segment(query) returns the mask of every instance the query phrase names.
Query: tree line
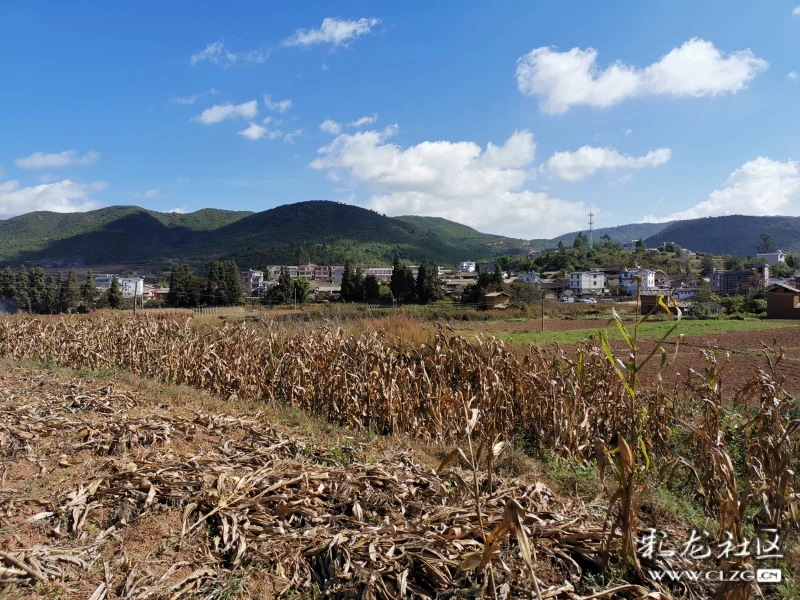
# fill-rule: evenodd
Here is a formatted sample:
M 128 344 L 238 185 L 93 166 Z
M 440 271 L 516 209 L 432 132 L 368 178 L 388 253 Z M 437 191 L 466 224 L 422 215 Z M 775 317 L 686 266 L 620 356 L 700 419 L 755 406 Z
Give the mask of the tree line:
M 40 267 L 33 267 L 29 272 L 23 264 L 15 274 L 9 267 L 0 272 L 0 298 L 6 302 L 11 303 L 15 309 L 36 314 L 55 314 L 77 312 L 83 312 L 97 308 L 120 308 L 123 303 L 121 287 L 118 279 L 114 277 L 108 290 L 102 293 L 97 289 L 90 269 L 84 282 L 79 282 L 74 270 L 70 270 L 66 278 L 60 272 L 56 277 L 49 275 Z
M 439 270 L 438 265 L 422 263 L 418 266 L 418 272 L 415 280 L 410 266 L 400 264 L 399 256 L 395 255 L 393 263 L 393 268 L 389 287 L 393 297 L 400 302 L 426 304 L 443 298 L 443 293 L 438 274 Z
M 227 306 L 241 304 L 244 299 L 244 295 L 239 268 L 235 262 L 230 260 L 212 262 L 208 274 L 204 277 L 193 273 L 187 264 L 179 264 L 172 267 L 169 283 L 169 292 L 167 296 L 167 305 L 174 308 L 192 308 L 202 306 Z

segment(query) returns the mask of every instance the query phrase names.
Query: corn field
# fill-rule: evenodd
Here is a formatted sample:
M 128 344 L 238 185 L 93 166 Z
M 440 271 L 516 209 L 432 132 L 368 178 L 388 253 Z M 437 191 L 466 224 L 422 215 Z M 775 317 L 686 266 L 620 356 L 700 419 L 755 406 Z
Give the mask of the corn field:
M 526 596 L 578 598 L 572 586 L 550 586 L 547 596 L 538 588 L 536 545 L 554 561 L 570 560 L 608 573 L 611 568 L 628 575 L 630 582 L 601 597 L 705 597 L 746 598 L 762 592 L 755 582 L 680 585 L 680 591 L 648 579 L 646 570 L 657 563 L 637 556 L 633 546 L 642 529 L 644 498 L 649 487 L 686 490 L 702 505 L 712 534 L 742 543 L 749 527 L 767 527 L 781 533 L 791 549 L 800 522 L 798 488 L 800 419 L 794 399 L 782 389 L 775 367 L 782 358 L 780 351 L 768 352 L 766 362 L 745 388 L 726 397 L 723 393 L 724 356 L 711 349 L 680 389 L 666 390 L 657 376 L 637 386 L 635 348 L 628 363 L 614 359 L 611 348 L 585 344 L 572 353 L 533 346 L 514 352 L 497 339 L 470 341 L 440 327 L 427 344 L 409 343 L 375 330 L 352 335 L 324 328 L 293 335 L 270 325 L 225 324 L 218 328 L 199 328 L 188 319 L 145 317 L 127 318 L 1 319 L 0 324 L 0 357 L 92 370 L 117 369 L 168 383 L 196 387 L 226 398 L 237 397 L 276 406 L 291 406 L 350 429 L 383 434 L 404 434 L 439 446 L 454 447 L 434 475 L 407 461 L 397 470 L 384 465 L 380 474 L 432 492 L 431 521 L 436 506 L 448 506 L 457 497 L 466 512 L 448 512 L 462 520 L 458 530 L 473 540 L 454 554 L 441 551 L 431 568 L 436 585 L 406 573 L 388 587 L 379 576 L 360 586 L 332 584 L 345 561 L 387 562 L 379 553 L 398 546 L 384 540 L 373 550 L 366 539 L 348 552 L 339 533 L 311 553 L 326 564 L 283 561 L 292 585 L 307 586 L 310 578 L 347 598 L 358 589 L 373 590 L 367 597 L 430 597 L 437 585 L 453 585 L 461 571 L 487 573 L 482 584 L 489 597 L 497 597 L 493 555 L 506 534 L 514 534 L 523 559 L 521 580 L 505 582 L 507 589 L 525 590 Z M 552 455 L 579 465 L 597 465 L 606 500 L 605 519 L 578 527 L 555 527 L 547 535 L 531 504 L 545 492 L 494 481 L 493 465 L 505 448 L 515 444 L 541 456 Z M 125 479 L 136 481 L 137 494 L 159 501 L 151 479 L 169 467 L 165 462 L 116 481 L 82 494 L 86 505 L 94 494 L 120 494 Z M 257 467 L 256 474 L 239 480 L 232 497 L 249 511 L 270 486 Z M 194 529 L 208 518 L 187 490 L 164 493 L 185 505 L 184 528 Z M 308 467 L 305 479 L 319 478 L 318 486 L 369 488 L 370 469 L 364 468 L 362 485 L 344 471 L 340 485 Z M 227 541 L 224 552 L 238 565 L 253 541 L 246 528 Z M 205 510 L 236 524 L 236 514 L 214 507 L 214 492 L 208 490 Z M 434 539 L 408 538 L 408 552 L 424 556 Z M 724 569 L 753 569 L 752 561 L 740 556 L 722 565 Z M 471 482 L 450 465 L 467 464 Z M 258 518 L 267 523 L 271 518 L 261 507 Z M 361 521 L 350 499 L 347 510 Z M 441 531 L 457 526 L 442 520 Z M 456 483 L 453 493 L 447 491 L 447 480 Z M 149 433 L 158 444 L 159 427 Z M 603 474 L 612 474 L 608 489 Z M 299 470 L 285 477 L 304 477 Z
M 261 330 L 230 324 L 207 333 L 192 326 L 192 322 L 145 318 L 104 320 L 64 319 L 48 321 L 16 319 L 0 321 L 0 356 L 18 359 L 32 359 L 80 369 L 119 369 L 174 384 L 185 384 L 221 394 L 296 406 L 331 422 L 380 434 L 405 433 L 431 442 L 451 442 L 463 436 L 463 404 L 480 411 L 479 430 L 524 437 L 530 444 L 581 460 L 591 459 L 597 439 L 611 440 L 626 427 L 628 417 L 618 408 L 622 387 L 599 348 L 586 347 L 577 362 L 532 346 L 524 357 L 519 357 L 498 340 L 472 342 L 441 329 L 430 343 L 416 347 L 387 340 L 376 331 L 348 337 L 336 331 L 318 330 L 306 335 L 285 336 L 273 329 Z M 673 407 L 661 392 L 645 395 L 650 417 L 649 444 L 666 444 Z

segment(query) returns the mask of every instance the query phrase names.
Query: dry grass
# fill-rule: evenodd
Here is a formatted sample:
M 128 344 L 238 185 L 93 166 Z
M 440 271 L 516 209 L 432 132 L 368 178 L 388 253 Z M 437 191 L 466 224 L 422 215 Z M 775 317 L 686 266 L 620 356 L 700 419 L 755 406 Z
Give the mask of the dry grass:
M 574 354 L 532 347 L 514 352 L 496 339 L 471 342 L 443 328 L 428 337 L 427 329 L 397 314 L 385 320 L 349 325 L 350 330 L 286 331 L 272 324 L 205 326 L 163 318 L 0 319 L 0 356 L 111 374 L 105 385 L 80 392 L 27 390 L 25 385 L 10 386 L 0 426 L 0 451 L 14 461 L 15 477 L 31 479 L 22 467 L 64 461 L 84 474 L 69 493 L 56 491 L 41 520 L 70 538 L 70 555 L 92 567 L 111 542 L 108 527 L 145 522 L 160 511 L 180 510 L 177 553 L 193 552 L 174 572 L 130 575 L 131 561 L 122 564 L 106 559 L 113 573 L 127 572 L 115 593 L 132 599 L 179 593 L 202 598 L 206 589 L 237 588 L 242 570 L 254 569 L 263 588 L 321 597 L 396 597 L 529 596 L 576 598 L 598 591 L 591 582 L 601 581 L 605 597 L 745 597 L 757 590 L 751 585 L 713 587 L 706 582 L 675 590 L 649 580 L 646 569 L 666 564 L 636 557 L 635 538 L 655 518 L 664 521 L 664 494 L 673 489 L 699 501 L 713 536 L 729 531 L 738 542 L 763 524 L 779 529 L 791 554 L 798 526 L 798 409 L 777 376 L 781 352 L 768 352 L 770 360 L 738 393 L 735 407 L 724 406 L 720 356 L 710 350 L 682 388 L 667 391 L 659 380 L 640 382 L 637 373 L 650 359 L 635 350 L 618 362 L 609 347 L 580 346 Z M 19 590 L 41 579 L 13 562 L 15 557 L 54 585 L 64 580 L 41 537 L 32 536 L 6 546 L 9 589 Z M 550 465 L 571 464 L 597 476 L 592 484 L 573 478 L 580 493 L 563 501 L 542 482 L 547 470 L 529 456 L 549 457 Z M 751 561 L 723 563 L 723 569 L 751 568 Z M 155 406 L 140 403 L 151 391 L 160 399 Z M 786 576 L 798 576 L 796 566 L 786 564 Z M 688 566 L 683 558 L 674 558 L 671 567 Z M 116 394 L 116 384 L 138 390 Z M 24 496 L 16 492 L 11 498 L 16 507 Z

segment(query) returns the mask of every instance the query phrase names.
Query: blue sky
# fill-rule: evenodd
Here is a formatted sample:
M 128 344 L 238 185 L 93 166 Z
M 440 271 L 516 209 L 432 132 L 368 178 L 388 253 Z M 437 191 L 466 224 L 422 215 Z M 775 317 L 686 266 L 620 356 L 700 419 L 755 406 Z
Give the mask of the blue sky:
M 736 213 L 800 215 L 800 125 L 796 117 L 800 88 L 800 6 L 793 2 L 566 3 L 562 2 L 443 3 L 303 2 L 291 6 L 259 2 L 80 3 L 36 3 L 7 0 L 0 5 L 0 74 L 0 219 L 34 210 L 76 211 L 118 204 L 135 204 L 156 210 L 190 211 L 211 207 L 260 211 L 287 203 L 321 198 L 357 204 L 390 215 L 413 213 L 451 218 L 485 231 L 527 238 L 550 237 L 586 226 L 588 210 L 595 211 L 597 226 Z

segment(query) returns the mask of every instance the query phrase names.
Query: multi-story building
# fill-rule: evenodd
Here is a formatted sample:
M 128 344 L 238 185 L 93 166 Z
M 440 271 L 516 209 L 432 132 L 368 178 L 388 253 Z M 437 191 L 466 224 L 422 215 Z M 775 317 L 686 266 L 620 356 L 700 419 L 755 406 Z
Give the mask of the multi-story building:
M 655 271 L 639 268 L 632 269 L 625 269 L 619 273 L 620 286 L 629 294 L 632 295 L 636 294 L 637 288 L 637 284 L 636 277 L 640 277 L 641 281 L 640 288 L 642 291 L 656 289 Z
M 379 280 L 387 281 L 391 280 L 393 269 L 392 267 L 371 267 L 364 270 L 364 275 L 373 275 Z
M 104 291 L 109 289 L 114 278 L 117 278 L 123 298 L 141 297 L 144 293 L 144 278 L 128 278 L 118 277 L 112 273 L 95 276 L 94 281 L 97 288 Z
M 599 294 L 604 290 L 605 286 L 606 277 L 604 273 L 596 271 L 583 271 L 579 272 L 571 272 L 569 287 L 576 294 Z
M 308 280 L 314 279 L 315 273 L 315 265 L 311 264 L 301 265 L 297 267 L 297 277 L 301 277 Z
M 123 298 L 133 298 L 135 295 L 137 298 L 142 296 L 144 291 L 144 278 L 120 278 L 119 281 Z
M 269 273 L 270 279 L 276 279 L 280 276 L 282 265 L 274 265 L 267 267 Z M 298 278 L 298 266 L 287 266 L 288 269 L 292 278 Z
M 314 279 L 319 280 L 326 280 L 330 279 L 331 275 L 331 267 L 324 265 L 316 265 L 314 268 Z
M 769 253 L 760 253 L 756 255 L 757 258 L 764 261 L 766 263 L 772 265 L 785 262 L 786 254 L 780 250 Z
M 470 261 L 460 262 L 460 271 L 465 272 L 474 272 L 476 269 L 476 264 Z
M 743 294 L 753 287 L 762 287 L 766 286 L 769 279 L 770 267 L 766 264 L 762 264 L 749 269 L 724 271 L 714 270 L 710 275 L 710 283 L 713 290 L 720 294 Z
M 251 270 L 241 272 L 241 279 L 244 293 L 246 297 L 255 297 L 259 296 L 264 286 L 264 272 L 262 271 L 249 269 Z

